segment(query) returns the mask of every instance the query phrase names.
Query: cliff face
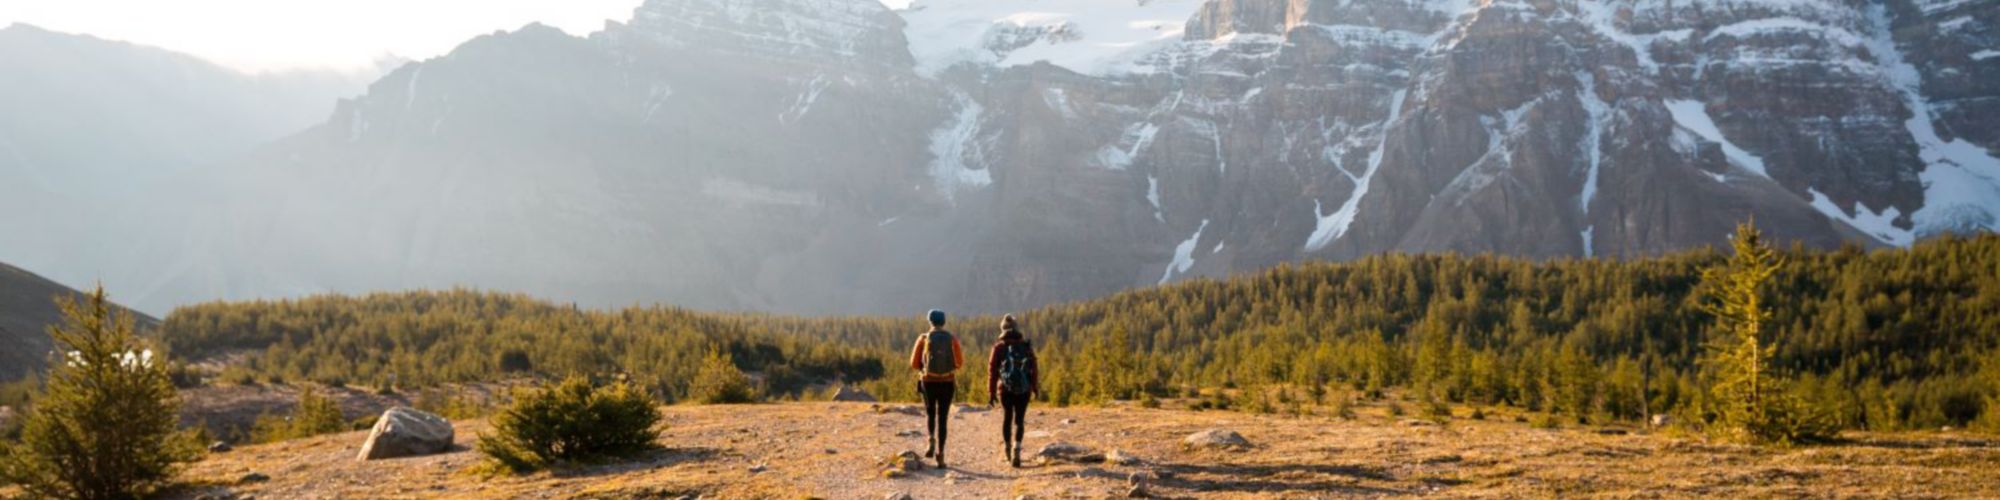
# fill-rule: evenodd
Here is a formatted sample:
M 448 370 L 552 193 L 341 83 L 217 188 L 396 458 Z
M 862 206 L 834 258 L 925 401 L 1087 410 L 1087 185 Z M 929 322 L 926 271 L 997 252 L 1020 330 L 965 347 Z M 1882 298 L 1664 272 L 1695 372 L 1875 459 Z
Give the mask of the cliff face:
M 1348 259 L 1385 251 L 1491 252 L 1538 257 L 1636 256 L 1723 242 L 1732 224 L 1753 216 L 1777 238 L 1816 245 L 1901 245 L 1943 231 L 1990 230 L 2000 223 L 2000 149 L 1998 4 L 1966 1 L 1668 0 L 1599 1 L 1343 0 L 935 0 L 893 12 L 870 0 L 650 0 L 631 19 L 583 39 L 535 26 L 472 40 L 450 55 L 402 67 L 338 110 L 326 124 L 272 146 L 234 169 L 240 183 L 174 220 L 210 221 L 223 212 L 248 222 L 162 224 L 156 235 L 223 242 L 189 252 L 146 300 L 472 284 L 607 305 L 656 300 L 701 307 L 817 312 L 905 312 L 931 307 L 1010 309 L 1202 275 L 1235 273 L 1303 259 Z

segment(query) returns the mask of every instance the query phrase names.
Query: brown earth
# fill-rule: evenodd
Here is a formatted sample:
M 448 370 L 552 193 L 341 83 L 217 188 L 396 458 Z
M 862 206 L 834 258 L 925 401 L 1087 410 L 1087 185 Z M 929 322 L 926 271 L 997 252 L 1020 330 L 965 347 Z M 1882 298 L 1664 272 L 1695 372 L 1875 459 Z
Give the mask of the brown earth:
M 921 498 L 1094 498 L 1125 495 L 1133 473 L 1153 476 L 1146 489 L 1160 498 L 1307 498 L 1341 496 L 1560 497 L 1990 497 L 2000 490 L 2000 438 L 1951 432 L 1884 435 L 1851 433 L 1846 444 L 1780 449 L 1714 444 L 1701 439 L 1604 428 L 1535 429 L 1506 414 L 1483 420 L 1456 419 L 1443 426 L 1401 417 L 1367 406 L 1355 420 L 1124 407 L 1033 409 L 1029 454 L 1052 441 L 1070 442 L 1102 452 L 1118 449 L 1141 458 L 1139 465 L 1057 463 L 1013 469 L 999 460 L 998 411 L 968 411 L 954 415 L 949 471 L 926 469 L 896 480 L 881 477 L 881 459 L 903 450 L 922 450 L 921 418 L 860 404 L 815 402 L 737 406 L 677 406 L 665 408 L 664 451 L 631 462 L 492 479 L 469 472 L 481 459 L 471 447 L 484 422 L 458 423 L 458 450 L 437 456 L 368 462 L 353 460 L 366 434 L 357 432 L 240 448 L 207 457 L 183 474 L 194 486 L 180 497 L 242 495 L 263 498 L 397 498 L 420 497 L 537 498 L 806 498 L 880 498 L 900 492 Z M 1236 430 L 1254 445 L 1241 451 L 1185 451 L 1182 438 L 1210 427 Z M 269 476 L 269 481 L 241 481 L 252 471 Z

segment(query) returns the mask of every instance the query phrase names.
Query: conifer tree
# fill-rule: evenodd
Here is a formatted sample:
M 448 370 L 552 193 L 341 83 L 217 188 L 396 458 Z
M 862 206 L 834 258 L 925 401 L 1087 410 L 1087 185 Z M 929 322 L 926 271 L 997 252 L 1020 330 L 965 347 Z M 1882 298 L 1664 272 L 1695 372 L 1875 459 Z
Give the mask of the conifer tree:
M 25 420 L 20 444 L 0 454 L 0 475 L 38 497 L 94 499 L 136 498 L 153 492 L 172 479 L 178 464 L 194 459 L 198 450 L 189 434 L 177 431 L 178 394 L 169 377 L 164 356 L 159 359 L 136 338 L 131 313 L 114 312 L 101 285 L 82 302 L 66 297 L 56 299 L 67 324 L 48 328 L 59 354 L 51 360 L 46 388 Z
M 1825 437 L 1829 433 L 1821 420 L 1784 389 L 1785 384 L 1770 364 L 1777 346 L 1764 342 L 1762 335 L 1772 314 L 1763 297 L 1764 289 L 1776 275 L 1781 264 L 1780 257 L 1764 243 L 1753 222 L 1738 225 L 1731 243 L 1734 255 L 1723 264 L 1703 270 L 1703 285 L 1707 291 L 1700 308 L 1716 317 L 1720 331 L 1703 363 L 1710 376 L 1717 433 L 1732 439 L 1781 444 Z

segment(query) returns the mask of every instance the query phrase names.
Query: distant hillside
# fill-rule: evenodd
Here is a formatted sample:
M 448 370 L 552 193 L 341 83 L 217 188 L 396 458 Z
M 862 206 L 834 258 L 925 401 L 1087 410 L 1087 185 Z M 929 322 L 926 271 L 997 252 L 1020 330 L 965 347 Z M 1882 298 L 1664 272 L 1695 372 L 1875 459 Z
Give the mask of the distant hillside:
M 17 379 L 31 372 L 43 370 L 44 357 L 51 348 L 51 340 L 46 331 L 47 326 L 61 321 L 61 313 L 53 299 L 62 294 L 78 295 L 82 293 L 22 269 L 0 262 L 0 381 Z M 158 320 L 139 313 L 135 319 L 143 330 L 158 325 Z

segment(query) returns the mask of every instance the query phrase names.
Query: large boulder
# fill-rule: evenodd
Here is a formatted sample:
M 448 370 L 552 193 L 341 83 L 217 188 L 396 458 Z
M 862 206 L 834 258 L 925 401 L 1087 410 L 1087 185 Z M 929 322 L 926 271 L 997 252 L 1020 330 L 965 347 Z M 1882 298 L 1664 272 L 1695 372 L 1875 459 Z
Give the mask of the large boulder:
M 1249 441 L 1234 431 L 1223 429 L 1209 429 L 1191 435 L 1184 439 L 1183 446 L 1189 450 L 1204 449 L 1222 449 L 1245 448 L 1250 446 Z
M 440 416 L 407 407 L 397 406 L 386 411 L 377 420 L 358 456 L 359 461 L 426 455 L 444 452 L 450 448 L 454 440 L 454 430 L 449 421 Z
M 861 389 L 850 386 L 843 385 L 837 389 L 832 398 L 833 401 L 853 402 L 874 402 L 879 401 L 871 394 Z

